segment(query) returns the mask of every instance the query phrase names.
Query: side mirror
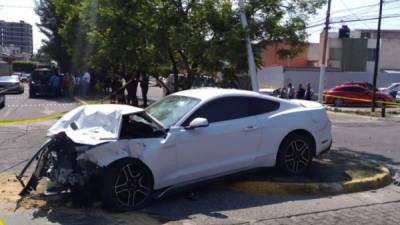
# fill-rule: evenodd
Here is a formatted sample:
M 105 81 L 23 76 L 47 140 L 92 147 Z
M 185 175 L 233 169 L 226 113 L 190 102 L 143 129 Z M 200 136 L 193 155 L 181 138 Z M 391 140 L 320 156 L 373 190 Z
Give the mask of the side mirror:
M 208 127 L 209 125 L 208 120 L 205 118 L 203 118 L 199 117 L 194 119 L 190 122 L 189 126 L 185 127 L 185 129 L 190 129 L 188 130 L 202 127 Z

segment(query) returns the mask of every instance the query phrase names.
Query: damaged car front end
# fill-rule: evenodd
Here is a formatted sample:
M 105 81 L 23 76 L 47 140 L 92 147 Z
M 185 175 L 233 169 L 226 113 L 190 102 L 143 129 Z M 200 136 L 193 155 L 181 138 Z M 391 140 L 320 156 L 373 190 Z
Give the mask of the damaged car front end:
M 45 142 L 45 143 L 23 169 L 17 177 L 23 187 L 22 191 L 20 192 L 20 196 L 26 196 L 32 191 L 36 190 L 37 186 L 42 178 L 46 177 L 53 182 L 66 191 L 78 187 L 83 187 L 89 185 L 91 180 L 95 179 L 100 168 L 95 164 L 89 161 L 83 160 L 76 160 L 77 155 L 90 148 L 90 146 L 77 144 L 72 141 L 64 132 L 62 132 L 54 136 Z M 37 162 L 36 167 L 27 183 L 25 184 L 22 179 L 27 170 L 36 160 Z
M 136 136 L 133 130 L 137 130 L 136 138 L 139 137 L 137 134 L 146 135 L 145 129 L 150 130 L 148 133 L 160 135 L 162 132 L 162 126 L 155 124 L 149 125 L 151 119 L 142 109 L 128 106 L 111 106 L 104 105 L 100 106 L 82 106 L 75 109 L 65 115 L 61 118 L 48 130 L 47 135 L 49 138 L 40 148 L 17 176 L 17 178 L 23 187 L 20 196 L 23 197 L 36 190 L 40 180 L 46 178 L 59 188 L 57 192 L 79 190 L 91 190 L 98 184 L 102 169 L 118 157 L 122 158 L 130 156 L 138 151 L 143 149 L 144 145 L 132 140 Z M 35 164 L 35 167 L 28 181 L 25 184 L 23 177 Z M 126 149 L 125 156 L 113 149 Z M 134 127 L 128 125 L 132 118 L 134 119 Z

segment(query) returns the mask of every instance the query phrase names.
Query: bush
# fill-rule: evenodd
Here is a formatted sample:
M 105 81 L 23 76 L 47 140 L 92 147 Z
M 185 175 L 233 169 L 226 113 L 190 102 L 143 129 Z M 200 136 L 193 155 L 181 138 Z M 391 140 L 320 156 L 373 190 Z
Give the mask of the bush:
M 19 72 L 32 73 L 33 70 L 37 67 L 38 63 L 33 61 L 14 61 L 13 63 L 12 61 L 13 71 L 15 72 Z

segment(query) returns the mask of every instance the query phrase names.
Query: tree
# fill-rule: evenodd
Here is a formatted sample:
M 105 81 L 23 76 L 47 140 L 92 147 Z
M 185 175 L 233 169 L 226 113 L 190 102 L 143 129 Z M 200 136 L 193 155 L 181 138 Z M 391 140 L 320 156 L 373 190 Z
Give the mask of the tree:
M 102 74 L 112 74 L 129 79 L 145 72 L 157 75 L 172 73 L 177 77 L 179 72 L 187 78 L 183 88 L 189 87 L 196 75 L 205 74 L 214 75 L 224 71 L 225 77 L 235 80 L 238 74 L 246 74 L 248 70 L 245 43 L 245 32 L 249 33 L 252 40 L 257 66 L 261 63 L 261 51 L 269 44 L 277 42 L 284 42 L 290 45 L 291 49 L 281 49 L 279 53 L 281 57 L 293 57 L 301 50 L 307 37 L 306 29 L 306 21 L 326 2 L 322 0 L 248 0 L 245 9 L 249 22 L 249 28 L 247 32 L 243 30 L 240 21 L 239 10 L 234 1 L 224 0 L 80 0 L 41 0 L 42 4 L 41 13 L 43 32 L 51 31 L 48 46 L 54 52 L 65 51 L 71 64 L 68 68 L 90 67 Z M 57 19 L 48 20 L 50 13 Z
M 57 11 L 56 5 L 55 5 L 58 0 L 38 0 L 36 10 L 35 8 L 36 13 L 40 18 L 40 24 L 38 24 L 40 31 L 46 36 L 48 40 L 43 41 L 44 43 L 43 52 L 47 53 L 52 59 L 56 60 L 60 69 L 64 72 L 69 71 L 71 63 L 71 58 L 69 54 L 68 54 L 64 45 L 64 40 L 60 34 L 59 29 L 64 25 L 65 21 L 65 16 L 63 11 Z

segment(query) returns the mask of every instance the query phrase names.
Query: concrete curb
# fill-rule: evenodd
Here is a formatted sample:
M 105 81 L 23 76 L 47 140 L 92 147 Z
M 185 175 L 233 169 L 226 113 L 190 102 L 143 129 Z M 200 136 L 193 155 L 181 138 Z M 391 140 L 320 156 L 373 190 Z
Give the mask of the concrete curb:
M 327 183 L 323 182 L 319 183 L 303 183 L 295 182 L 291 183 L 287 182 L 259 181 L 238 181 L 229 184 L 229 189 L 236 191 L 248 193 L 256 195 L 333 195 L 363 191 L 380 188 L 389 185 L 392 181 L 389 169 L 382 166 L 380 168 L 381 172 L 373 176 L 344 182 L 333 182 Z

